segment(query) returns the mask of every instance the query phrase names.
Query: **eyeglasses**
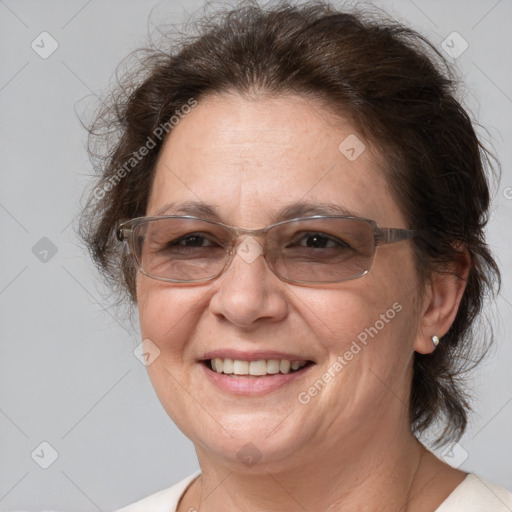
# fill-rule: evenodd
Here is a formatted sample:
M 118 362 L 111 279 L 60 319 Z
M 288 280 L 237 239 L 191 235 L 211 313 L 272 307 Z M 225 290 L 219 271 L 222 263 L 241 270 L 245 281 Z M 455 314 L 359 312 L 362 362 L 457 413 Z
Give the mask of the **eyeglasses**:
M 373 262 L 377 246 L 412 238 L 416 234 L 414 230 L 392 228 L 379 228 L 374 220 L 347 216 L 313 216 L 282 221 L 257 230 L 251 230 L 229 226 L 222 223 L 190 216 L 167 215 L 135 218 L 121 224 L 117 231 L 118 239 L 126 243 L 140 271 L 148 277 L 171 283 L 191 283 L 211 280 L 221 275 L 229 266 L 236 253 L 250 263 L 262 254 L 270 268 L 278 278 L 286 282 L 298 284 L 311 284 L 334 283 L 358 278 L 368 273 Z M 257 242 L 256 238 L 263 238 L 263 246 Z M 243 235 L 247 236 L 241 241 L 237 240 Z

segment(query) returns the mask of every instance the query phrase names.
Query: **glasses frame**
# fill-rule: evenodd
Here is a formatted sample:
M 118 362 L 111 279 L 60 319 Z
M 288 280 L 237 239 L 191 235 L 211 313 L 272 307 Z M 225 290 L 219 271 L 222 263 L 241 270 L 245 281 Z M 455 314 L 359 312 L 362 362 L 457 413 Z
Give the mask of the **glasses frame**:
M 195 283 L 211 281 L 223 274 L 231 265 L 238 246 L 237 240 L 243 235 L 259 238 L 264 237 L 272 229 L 280 225 L 293 223 L 299 221 L 326 219 L 349 219 L 367 222 L 372 228 L 374 236 L 374 247 L 372 257 L 368 269 L 358 275 L 334 281 L 307 281 L 290 279 L 279 274 L 267 258 L 265 251 L 265 237 L 262 248 L 262 254 L 270 270 L 282 281 L 299 285 L 332 284 L 356 279 L 368 274 L 373 264 L 378 246 L 390 244 L 413 238 L 417 234 L 417 230 L 412 229 L 379 227 L 375 220 L 347 215 L 320 215 L 301 217 L 280 221 L 260 229 L 248 229 L 232 226 L 216 221 L 188 215 L 162 215 L 160 216 L 147 216 L 134 218 L 121 223 L 116 230 L 116 237 L 121 242 L 127 244 L 131 256 L 135 262 L 139 271 L 146 276 L 160 281 L 172 283 Z M 145 271 L 137 259 L 134 242 L 134 230 L 141 224 L 156 220 L 171 219 L 171 218 L 188 219 L 204 222 L 224 228 L 228 231 L 230 239 L 229 249 L 225 249 L 228 256 L 224 265 L 218 273 L 211 277 L 192 280 L 181 280 L 156 276 Z

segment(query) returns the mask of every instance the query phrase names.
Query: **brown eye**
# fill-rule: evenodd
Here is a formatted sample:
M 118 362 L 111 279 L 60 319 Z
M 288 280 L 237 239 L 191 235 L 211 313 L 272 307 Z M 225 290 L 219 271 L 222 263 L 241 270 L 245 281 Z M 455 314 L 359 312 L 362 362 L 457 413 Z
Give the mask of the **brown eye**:
M 308 233 L 301 233 L 295 236 L 286 247 L 297 247 L 319 249 L 323 249 L 350 248 L 350 246 L 344 241 L 332 236 L 319 232 L 312 232 Z
M 188 247 L 199 247 L 218 246 L 219 244 L 215 241 L 208 237 L 198 233 L 192 233 L 179 238 L 179 239 L 171 241 L 168 245 L 171 246 L 178 245 Z

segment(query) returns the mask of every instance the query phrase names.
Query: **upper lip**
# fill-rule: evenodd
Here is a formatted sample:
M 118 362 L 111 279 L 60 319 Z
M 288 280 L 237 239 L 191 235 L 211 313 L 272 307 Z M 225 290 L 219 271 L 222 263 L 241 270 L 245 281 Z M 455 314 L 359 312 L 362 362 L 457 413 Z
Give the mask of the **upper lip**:
M 278 360 L 301 361 L 312 361 L 312 359 L 296 353 L 287 353 L 269 350 L 261 351 L 262 350 L 254 351 L 242 351 L 234 349 L 220 349 L 207 352 L 201 359 L 204 360 L 210 360 L 215 358 L 239 360 L 253 361 L 262 360 Z

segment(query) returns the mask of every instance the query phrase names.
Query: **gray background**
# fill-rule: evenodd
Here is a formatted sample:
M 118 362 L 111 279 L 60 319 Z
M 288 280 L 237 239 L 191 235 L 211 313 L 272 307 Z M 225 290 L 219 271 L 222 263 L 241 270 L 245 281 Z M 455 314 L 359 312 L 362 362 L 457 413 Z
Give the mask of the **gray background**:
M 139 342 L 137 328 L 111 308 L 102 296 L 102 288 L 87 257 L 79 246 L 71 223 L 79 211 L 79 201 L 92 173 L 84 148 L 85 134 L 76 116 L 88 100 L 105 90 L 117 64 L 131 50 L 145 44 L 146 36 L 163 20 L 180 23 L 202 2 L 94 0 L 50 1 L 0 0 L 0 124 L 1 158 L 0 219 L 2 231 L 0 290 L 1 331 L 0 358 L 0 510 L 40 510 L 47 508 L 64 511 L 111 510 L 171 484 L 198 468 L 192 445 L 168 419 L 150 385 L 144 366 L 134 357 L 133 350 Z M 504 281 L 501 299 L 487 311 L 495 326 L 497 342 L 495 350 L 472 379 L 476 398 L 474 420 L 460 444 L 444 454 L 454 464 L 475 472 L 512 490 L 512 392 L 510 368 L 512 361 L 511 271 L 512 171 L 511 163 L 512 109 L 511 37 L 512 1 L 436 1 L 388 0 L 375 2 L 391 14 L 422 32 L 440 48 L 443 40 L 456 30 L 470 46 L 456 61 L 466 85 L 465 102 L 485 127 L 503 166 L 503 179 L 495 194 L 489 241 L 502 265 Z M 30 47 L 34 39 L 40 53 L 51 49 L 50 40 L 37 36 L 47 30 L 60 46 L 45 60 Z M 39 466 L 51 462 L 52 448 L 59 456 L 46 470 Z

